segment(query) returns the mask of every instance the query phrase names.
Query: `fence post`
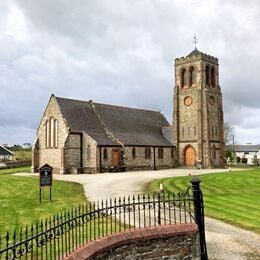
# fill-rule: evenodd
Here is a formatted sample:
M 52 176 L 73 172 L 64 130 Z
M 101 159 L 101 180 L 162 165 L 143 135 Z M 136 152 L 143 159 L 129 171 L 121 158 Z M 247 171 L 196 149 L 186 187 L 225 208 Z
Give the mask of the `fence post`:
M 194 209 L 195 220 L 197 225 L 198 225 L 200 239 L 200 243 L 201 259 L 204 260 L 208 260 L 206 244 L 205 233 L 204 214 L 203 196 L 200 187 L 200 182 L 201 182 L 198 177 L 193 177 L 191 181 L 193 193 Z
M 160 205 L 161 201 L 161 192 L 159 192 L 158 195 L 158 225 L 161 225 L 161 209 Z

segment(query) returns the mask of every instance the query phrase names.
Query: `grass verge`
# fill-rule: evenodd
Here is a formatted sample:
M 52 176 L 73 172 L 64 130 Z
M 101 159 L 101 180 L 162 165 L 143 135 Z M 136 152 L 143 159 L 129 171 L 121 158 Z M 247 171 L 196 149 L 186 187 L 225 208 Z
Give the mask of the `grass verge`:
M 260 169 L 251 169 L 253 170 L 241 171 L 237 171 L 229 173 L 220 173 L 198 176 L 201 180 L 201 187 L 204 197 L 205 215 L 214 218 L 222 220 L 226 222 L 255 232 L 260 234 Z M 154 181 L 148 184 L 147 189 L 150 191 L 158 191 L 160 182 L 162 180 L 164 188 L 167 191 L 176 193 L 181 191 L 185 191 L 190 184 L 190 177 L 184 177 L 168 178 Z
M 49 201 L 49 188 L 42 189 L 42 204 L 39 203 L 39 178 L 14 176 L 12 173 L 19 172 L 29 172 L 31 167 L 21 167 L 23 168 L 6 169 L 0 170 L 0 233 L 4 234 L 5 230 L 13 230 L 21 226 L 28 225 L 35 222 L 40 219 L 45 219 L 63 211 L 87 202 L 84 192 L 83 187 L 79 184 L 53 180 L 52 195 L 52 201 Z

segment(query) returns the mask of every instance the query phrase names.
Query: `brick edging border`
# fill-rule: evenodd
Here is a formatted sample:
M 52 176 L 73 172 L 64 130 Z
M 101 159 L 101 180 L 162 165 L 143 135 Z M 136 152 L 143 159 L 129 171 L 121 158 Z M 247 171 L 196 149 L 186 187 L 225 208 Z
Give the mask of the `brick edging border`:
M 187 224 L 181 224 L 161 226 L 148 227 L 140 229 L 130 230 L 120 233 L 110 235 L 89 243 L 79 248 L 63 259 L 69 260 L 73 260 L 88 259 L 94 256 L 107 251 L 111 249 L 125 245 L 130 243 L 134 243 L 141 240 L 149 240 L 157 238 L 165 238 L 178 236 L 188 234 L 193 234 L 198 232 L 198 228 L 196 224 L 192 223 Z

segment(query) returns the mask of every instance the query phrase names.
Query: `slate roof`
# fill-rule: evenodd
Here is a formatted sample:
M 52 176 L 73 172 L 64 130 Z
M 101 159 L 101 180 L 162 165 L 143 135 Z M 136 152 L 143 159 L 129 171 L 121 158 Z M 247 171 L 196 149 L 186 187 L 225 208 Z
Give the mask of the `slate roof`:
M 162 127 L 162 133 L 165 138 L 170 142 L 172 142 L 173 138 L 173 127 L 169 126 L 164 126 L 166 127 Z
M 260 149 L 260 145 L 236 145 L 235 147 L 235 151 L 238 152 L 258 152 Z
M 82 101 L 63 98 L 55 97 L 60 107 L 62 113 L 67 122 L 69 127 L 70 127 L 70 131 L 75 132 L 80 132 L 84 131 L 90 135 L 93 139 L 97 141 L 98 144 L 105 145 L 119 145 L 108 138 L 105 132 L 103 127 L 94 112 L 91 106 L 89 101 Z
M 91 101 L 82 101 L 58 97 L 55 97 L 60 107 L 61 111 L 69 126 L 71 132 L 81 132 L 83 131 L 90 135 L 100 145 L 119 145 L 119 143 L 108 137 L 106 129 L 110 132 L 125 145 L 132 145 L 139 146 L 137 145 L 150 146 L 174 146 L 162 135 L 162 127 L 170 126 L 167 120 L 160 112 L 148 110 L 125 107 L 103 104 L 95 103 Z
M 14 153 L 9 150 L 5 147 L 1 145 L 0 146 L 0 155 L 14 155 Z

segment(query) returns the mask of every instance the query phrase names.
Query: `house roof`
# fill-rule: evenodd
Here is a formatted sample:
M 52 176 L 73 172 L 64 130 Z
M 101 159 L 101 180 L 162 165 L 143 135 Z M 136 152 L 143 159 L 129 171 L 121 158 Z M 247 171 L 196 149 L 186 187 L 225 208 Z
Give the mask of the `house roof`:
M 235 147 L 235 151 L 238 152 L 258 152 L 260 149 L 260 145 L 236 145 Z
M 10 150 L 5 147 L 1 145 L 0 146 L 0 155 L 14 155 L 14 153 L 10 151 Z
M 55 97 L 60 107 L 61 111 L 69 126 L 71 132 L 85 132 L 91 136 L 100 145 L 118 145 L 122 143 L 126 145 L 163 146 L 172 146 L 171 142 L 165 138 L 162 132 L 162 127 L 170 126 L 167 120 L 160 112 L 126 107 L 95 103 L 91 101 L 82 101 L 58 97 Z

